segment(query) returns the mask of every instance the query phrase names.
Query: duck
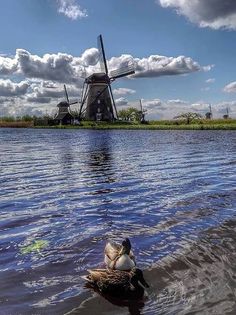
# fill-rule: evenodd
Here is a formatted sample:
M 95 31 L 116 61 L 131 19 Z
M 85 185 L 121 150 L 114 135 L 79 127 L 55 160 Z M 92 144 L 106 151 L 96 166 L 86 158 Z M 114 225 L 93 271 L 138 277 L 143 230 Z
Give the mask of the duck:
M 144 296 L 145 288 L 149 288 L 149 284 L 145 281 L 142 270 L 137 268 L 133 268 L 130 272 L 125 271 L 106 269 L 98 269 L 88 270 L 88 275 L 83 278 L 88 281 L 88 283 L 102 295 L 107 295 L 113 297 L 118 297 L 121 299 L 140 299 Z
M 127 237 L 122 243 L 121 245 L 110 241 L 106 244 L 104 252 L 105 256 L 104 261 L 108 269 L 125 271 L 129 271 L 136 266 L 135 256 L 134 255 L 131 249 L 131 243 L 130 241 Z

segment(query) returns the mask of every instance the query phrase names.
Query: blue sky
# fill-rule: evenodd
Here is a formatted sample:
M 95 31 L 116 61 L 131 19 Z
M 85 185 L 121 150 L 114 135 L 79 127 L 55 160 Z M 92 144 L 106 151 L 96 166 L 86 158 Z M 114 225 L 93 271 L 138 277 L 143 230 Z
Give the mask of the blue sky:
M 234 0 L 121 0 L 9 0 L 1 3 L 0 22 L 0 115 L 14 115 L 55 113 L 57 103 L 64 99 L 63 84 L 66 83 L 71 100 L 79 99 L 84 76 L 98 71 L 96 41 L 99 34 L 103 36 L 109 70 L 118 68 L 125 64 L 128 59 L 133 59 L 136 70 L 135 75 L 128 78 L 122 78 L 115 81 L 112 86 L 118 109 L 129 106 L 139 106 L 139 99 L 143 99 L 143 105 L 147 110 L 149 119 L 161 119 L 172 118 L 181 112 L 196 111 L 204 115 L 211 104 L 214 117 L 222 117 L 228 106 L 231 117 L 236 117 L 236 4 Z

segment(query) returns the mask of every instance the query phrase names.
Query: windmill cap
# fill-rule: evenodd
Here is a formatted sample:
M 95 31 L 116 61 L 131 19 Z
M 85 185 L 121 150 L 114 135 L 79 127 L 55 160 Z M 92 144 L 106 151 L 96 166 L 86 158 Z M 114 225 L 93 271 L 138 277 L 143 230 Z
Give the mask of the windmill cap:
M 86 83 L 110 83 L 110 80 L 107 74 L 103 73 L 95 73 L 86 78 Z

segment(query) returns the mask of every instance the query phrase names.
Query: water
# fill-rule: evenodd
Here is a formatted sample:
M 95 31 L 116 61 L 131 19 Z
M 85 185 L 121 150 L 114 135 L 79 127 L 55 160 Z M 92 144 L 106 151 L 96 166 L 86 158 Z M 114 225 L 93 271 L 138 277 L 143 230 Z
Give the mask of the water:
M 34 314 L 174 314 L 236 314 L 236 173 L 236 131 L 126 131 L 0 129 L 1 186 L 0 195 L 0 315 Z M 88 268 L 103 267 L 103 250 L 107 239 L 120 240 L 130 237 L 139 267 L 143 269 L 146 280 L 150 285 L 147 298 L 138 303 L 125 303 L 105 299 L 86 287 L 82 278 Z M 48 242 L 41 250 L 24 253 L 23 249 L 41 240 Z

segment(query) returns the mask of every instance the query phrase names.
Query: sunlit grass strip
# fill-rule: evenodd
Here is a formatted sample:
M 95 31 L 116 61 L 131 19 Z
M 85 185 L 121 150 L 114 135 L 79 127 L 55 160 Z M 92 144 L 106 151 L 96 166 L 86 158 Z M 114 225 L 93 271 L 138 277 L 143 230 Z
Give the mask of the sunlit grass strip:
M 28 122 L 24 121 L 0 121 L 0 128 L 28 128 L 33 127 L 33 122 L 31 121 L 26 121 Z

